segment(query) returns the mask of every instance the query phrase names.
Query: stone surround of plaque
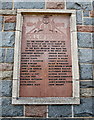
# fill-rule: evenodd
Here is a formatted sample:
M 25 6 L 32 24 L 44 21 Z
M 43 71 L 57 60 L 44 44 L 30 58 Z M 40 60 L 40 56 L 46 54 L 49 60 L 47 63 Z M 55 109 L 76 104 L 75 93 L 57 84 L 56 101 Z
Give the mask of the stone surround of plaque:
M 17 56 L 20 56 L 18 61 L 19 63 L 19 75 L 18 73 L 19 80 L 17 79 L 19 83 L 18 86 L 19 87 L 18 92 L 18 98 L 37 98 L 43 98 L 46 100 L 45 98 L 71 98 L 75 97 L 74 94 L 74 86 L 78 87 L 74 81 L 74 72 L 76 72 L 77 71 L 72 71 L 75 69 L 73 63 L 74 58 L 72 54 L 76 54 L 75 52 L 73 53 L 71 52 L 75 51 L 75 48 L 72 50 L 73 45 L 71 31 L 72 31 L 71 24 L 72 24 L 70 18 L 71 18 L 71 14 L 67 14 L 65 13 L 61 14 L 47 13 L 40 13 L 38 14 L 35 13 L 31 14 L 18 14 L 18 16 L 22 17 L 23 21 L 21 24 L 21 28 L 22 32 L 20 32 L 21 34 L 20 43 L 20 50 L 19 48 L 20 54 Z M 14 76 L 14 81 L 16 81 L 15 77 Z M 75 46 L 75 41 L 74 44 Z M 14 73 L 15 75 L 15 70 Z

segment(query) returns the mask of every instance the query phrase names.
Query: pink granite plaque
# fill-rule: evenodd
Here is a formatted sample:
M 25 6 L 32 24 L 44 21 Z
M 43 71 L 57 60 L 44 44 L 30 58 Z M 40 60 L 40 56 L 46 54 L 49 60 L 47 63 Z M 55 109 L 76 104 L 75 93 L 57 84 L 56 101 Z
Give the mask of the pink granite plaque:
M 20 97 L 72 97 L 72 69 L 71 50 L 70 30 L 70 16 L 66 15 L 67 14 L 59 15 L 44 14 L 42 15 L 24 15 L 22 33 L 21 60 L 20 79 Z

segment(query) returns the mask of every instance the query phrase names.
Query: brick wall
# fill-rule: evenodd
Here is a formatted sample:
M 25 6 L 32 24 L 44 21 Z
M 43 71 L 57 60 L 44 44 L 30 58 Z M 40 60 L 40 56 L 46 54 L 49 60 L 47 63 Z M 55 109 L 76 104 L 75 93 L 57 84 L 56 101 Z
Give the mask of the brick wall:
M 17 0 L 1 0 L 0 5 L 0 57 L 0 107 L 0 119 L 3 120 L 30 120 L 28 119 L 37 120 L 47 120 L 45 119 L 54 120 L 78 120 L 78 119 L 82 120 L 86 119 L 87 120 L 91 119 L 94 120 L 94 75 L 93 71 L 94 65 L 94 17 L 94 12 L 93 10 L 94 4 L 93 0 L 89 0 L 82 2 L 76 2 L 82 0 L 74 0 L 74 2 L 70 2 L 67 0 L 31 0 L 31 2 L 23 2 L 26 0 L 20 0 L 21 2 Z M 13 56 L 14 52 L 15 36 L 16 15 L 16 9 L 71 9 L 69 10 L 74 9 L 77 11 L 77 28 L 78 34 L 77 32 L 78 42 L 78 47 L 79 63 L 80 73 L 79 71 L 80 77 L 80 88 L 81 104 L 79 105 L 48 105 L 44 106 L 26 105 L 12 105 L 11 103 L 12 91 L 13 68 Z

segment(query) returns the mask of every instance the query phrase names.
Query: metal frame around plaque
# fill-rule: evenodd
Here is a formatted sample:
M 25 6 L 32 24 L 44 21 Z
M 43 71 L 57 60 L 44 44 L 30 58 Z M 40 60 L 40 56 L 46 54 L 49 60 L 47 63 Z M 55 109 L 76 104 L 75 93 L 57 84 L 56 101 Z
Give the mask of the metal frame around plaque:
M 79 75 L 78 58 L 77 40 L 77 36 L 76 21 L 76 11 L 74 10 L 56 10 L 50 9 L 52 10 L 46 9 L 48 10 L 41 10 L 37 9 L 35 10 L 17 10 L 17 21 L 16 26 L 15 39 L 15 43 L 14 60 L 14 64 L 13 77 L 13 81 L 12 98 L 12 104 L 41 104 L 39 105 L 46 104 L 80 104 L 80 100 L 79 85 Z M 21 56 L 20 58 L 21 52 L 21 40 L 22 30 L 23 18 L 23 14 L 29 14 L 31 13 L 38 14 L 43 13 L 60 14 L 70 14 L 70 26 L 71 42 L 71 49 L 72 65 L 72 72 L 73 80 L 72 78 L 73 84 L 73 97 L 19 97 L 19 91 L 20 83 L 19 85 L 20 79 L 20 62 Z

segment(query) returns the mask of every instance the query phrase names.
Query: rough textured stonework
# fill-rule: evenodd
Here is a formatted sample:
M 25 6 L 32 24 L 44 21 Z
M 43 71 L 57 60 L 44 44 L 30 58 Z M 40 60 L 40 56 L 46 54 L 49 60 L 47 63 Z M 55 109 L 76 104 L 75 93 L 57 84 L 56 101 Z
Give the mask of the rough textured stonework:
M 46 8 L 49 9 L 64 9 L 65 8 L 65 4 L 64 0 L 61 1 L 63 2 L 58 1 L 57 3 L 57 0 L 51 1 L 53 0 L 46 0 Z
M 93 56 L 92 56 L 94 51 L 91 49 L 79 49 L 79 61 L 82 63 L 94 63 Z
M 77 26 L 78 33 L 79 32 L 94 32 L 94 26 L 85 26 L 87 25 L 79 26 L 81 25 Z
M 46 117 L 47 109 L 47 107 L 45 106 L 25 106 L 25 116 L 30 117 Z
M 40 0 L 36 1 L 38 0 L 29 0 L 31 1 L 21 0 L 20 2 L 16 0 L 14 0 L 14 9 L 43 9 L 45 6 L 45 1 L 44 0 L 38 1 Z
M 4 18 L 4 22 L 8 23 L 12 22 L 16 22 L 16 16 L 5 16 Z
M 12 80 L 12 76 L 13 72 L 11 71 L 3 71 L 2 73 L 1 71 L 0 78 L 2 80 L 8 80 L 6 79 L 11 80 Z
M 4 23 L 4 31 L 10 31 L 15 30 L 15 23 Z
M 2 31 L 2 23 L 0 23 L 0 31 Z
M 0 22 L 2 22 L 3 18 L 1 14 L 0 17 Z
M 11 97 L 12 95 L 12 81 L 10 80 L 1 80 L 0 82 L 0 86 L 2 84 L 1 90 L 0 90 L 2 98 L 3 97 Z
M 14 65 L 7 63 L 0 63 L 0 71 L 12 71 L 13 69 L 12 70 L 13 66 Z
M 94 81 L 93 81 L 89 80 L 91 81 L 81 81 L 80 83 L 80 87 L 83 88 L 94 88 Z M 93 91 L 92 90 L 92 92 L 93 92 Z
M 80 10 L 79 9 L 76 13 L 76 19 L 77 17 L 76 21 L 78 25 L 82 25 L 82 11 Z
M 8 2 L 2 1 L 1 5 L 1 9 L 5 10 L 6 9 L 12 9 L 12 4 L 13 6 L 12 0 L 9 0 L 9 2 L 7 1 Z
M 89 17 L 89 11 L 85 10 L 83 12 L 83 16 L 85 17 Z
M 0 3 L 0 120 L 93 120 L 94 118 L 94 72 L 93 74 L 94 68 L 94 1 L 84 1 L 84 0 L 81 2 L 78 0 L 71 1 L 67 0 L 31 0 L 28 2 L 25 0 L 1 0 Z M 76 18 L 77 30 L 78 49 L 79 65 L 80 85 L 80 97 L 81 101 L 80 105 L 37 105 L 39 106 L 33 105 L 13 105 L 11 99 L 12 101 L 12 90 L 13 74 L 14 54 L 15 37 L 16 15 L 17 9 L 49 9 L 76 10 L 76 14 L 77 20 Z M 7 13 L 9 9 L 10 13 Z
M 54 105 L 53 106 L 49 106 L 49 110 L 48 108 L 49 113 L 48 111 L 49 117 L 72 117 L 72 106 L 70 105 L 57 105 L 59 106 Z
M 93 65 L 86 64 L 82 64 L 81 66 L 80 64 L 80 79 L 83 80 L 93 80 Z
M 93 107 L 94 103 L 94 99 L 92 98 L 83 98 L 85 97 L 81 98 L 81 104 L 79 105 L 75 105 L 74 108 L 74 113 L 75 117 L 88 117 L 92 116 L 93 118 L 94 114 Z
M 0 62 L 3 63 L 4 62 L 5 54 L 5 49 L 4 48 L 0 48 Z
M 92 120 L 92 118 L 86 118 L 88 119 L 82 118 L 4 118 L 1 120 Z
M 78 32 L 78 37 L 77 35 L 78 39 L 78 47 L 85 48 L 90 48 L 91 47 L 92 49 L 93 45 L 93 39 L 90 38 L 92 38 L 92 34 L 90 33 L 82 32 Z
M 94 11 L 91 11 L 90 14 L 91 17 L 94 17 Z
M 67 1 L 66 6 L 67 9 L 71 9 L 82 10 L 88 10 L 88 11 L 92 10 L 92 6 L 91 2 L 85 2 L 87 1 L 83 2 L 85 1 L 79 2 L 78 2 L 75 0 L 73 1 L 75 2 L 71 2 Z
M 5 117 L 12 117 L 19 116 L 23 116 L 23 106 L 19 105 L 21 106 L 15 106 L 11 104 L 11 98 L 9 98 L 5 97 L 7 98 L 2 98 L 2 116 Z
M 0 43 L 2 42 L 2 45 L 1 43 L 0 46 L 3 47 L 13 47 L 14 46 L 15 38 L 15 33 L 13 32 L 4 32 L 0 33 L 2 34 L 2 41 L 1 40 Z

